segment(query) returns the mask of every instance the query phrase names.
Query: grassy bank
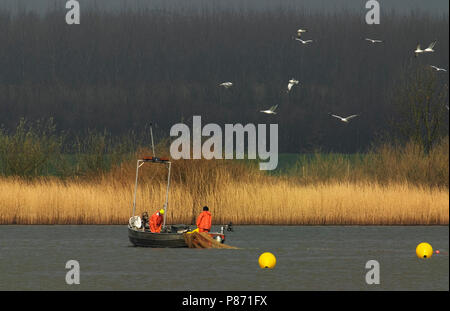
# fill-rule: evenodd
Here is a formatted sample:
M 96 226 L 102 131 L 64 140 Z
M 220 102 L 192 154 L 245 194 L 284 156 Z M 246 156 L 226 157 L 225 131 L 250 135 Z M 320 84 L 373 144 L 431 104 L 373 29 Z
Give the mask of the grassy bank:
M 302 176 L 270 176 L 247 164 L 236 161 L 181 160 L 174 161 L 167 219 L 168 223 L 192 223 L 204 205 L 208 205 L 214 216 L 214 223 L 218 224 L 232 222 L 236 224 L 345 224 L 352 225 L 448 224 L 449 210 L 449 192 L 447 187 L 426 186 L 403 182 L 348 181 L 336 179 L 325 182 L 305 180 Z M 85 179 L 36 178 L 30 180 L 14 177 L 0 178 L 0 224 L 126 224 L 131 214 L 135 168 L 134 161 L 123 163 L 107 173 Z M 137 214 L 146 211 L 153 212 L 161 208 L 165 198 L 165 167 L 158 165 L 147 165 L 142 168 L 140 176 L 140 186 L 137 199 Z
M 281 155 L 279 174 L 292 177 L 300 180 L 304 183 L 333 182 L 373 182 L 381 184 L 406 182 L 414 185 L 432 187 L 449 187 L 449 142 L 448 137 L 441 140 L 429 153 L 425 153 L 422 147 L 412 142 L 402 145 L 383 144 L 366 153 L 354 154 L 331 154 L 318 153 L 306 155 Z
M 448 224 L 449 208 L 449 142 L 447 136 L 428 153 L 414 143 L 400 146 L 385 144 L 366 153 L 353 155 L 331 154 L 290 155 L 290 163 L 273 172 L 260 171 L 256 161 L 220 160 L 174 160 L 167 223 L 193 223 L 202 206 L 208 205 L 213 213 L 215 223 L 258 224 Z M 73 147 L 73 154 L 67 154 L 62 138 L 49 130 L 36 130 L 23 123 L 13 135 L 0 130 L 0 224 L 126 224 L 131 214 L 136 164 L 135 159 L 152 153 L 140 148 L 134 137 L 113 140 L 111 135 L 94 133 Z M 164 201 L 166 173 L 164 166 L 146 165 L 141 169 L 137 213 L 152 212 L 161 208 Z M 167 141 L 157 146 L 157 150 L 168 150 Z
M 167 215 L 167 223 L 191 223 L 201 210 L 202 205 L 207 204 L 213 213 L 214 223 L 218 224 L 232 222 L 236 224 L 306 224 L 310 225 L 331 224 L 363 225 L 448 224 L 449 210 L 449 194 L 447 190 L 438 188 L 428 189 L 406 184 L 394 184 L 386 186 L 370 183 L 353 184 L 349 183 L 339 183 L 303 185 L 287 180 L 268 180 L 243 183 L 232 181 L 227 182 L 213 191 L 206 191 L 199 193 L 187 186 L 175 182 L 170 192 L 170 202 Z M 132 206 L 133 188 L 131 184 L 125 185 L 105 180 L 97 183 L 71 182 L 67 183 L 56 179 L 30 182 L 12 178 L 0 180 L 0 224 L 126 224 L 130 215 Z M 152 212 L 162 207 L 164 201 L 165 189 L 163 184 L 157 182 L 144 184 L 139 190 L 137 211 L 140 215 L 145 210 Z

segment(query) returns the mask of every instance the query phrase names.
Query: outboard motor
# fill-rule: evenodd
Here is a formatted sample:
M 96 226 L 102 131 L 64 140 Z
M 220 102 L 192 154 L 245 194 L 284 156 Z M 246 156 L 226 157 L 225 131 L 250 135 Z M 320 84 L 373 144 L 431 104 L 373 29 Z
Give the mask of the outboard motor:
M 227 225 L 226 226 L 227 231 L 232 232 L 234 231 L 232 226 L 232 222 L 231 222 Z
M 229 223 L 229 224 L 222 226 L 221 227 L 221 232 L 219 233 L 224 234 L 224 232 L 225 230 L 229 232 L 233 232 L 234 231 L 232 226 L 232 222 Z

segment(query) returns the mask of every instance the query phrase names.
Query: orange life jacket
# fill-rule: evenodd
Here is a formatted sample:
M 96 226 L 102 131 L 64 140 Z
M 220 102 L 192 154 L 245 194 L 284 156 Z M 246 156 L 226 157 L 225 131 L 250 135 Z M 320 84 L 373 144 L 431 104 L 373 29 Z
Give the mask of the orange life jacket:
M 208 211 L 204 211 L 198 216 L 196 224 L 199 229 L 199 232 L 209 232 L 211 228 L 211 221 L 212 217 L 210 212 Z
M 163 221 L 163 216 L 161 216 L 159 212 L 157 212 L 153 214 L 150 219 L 150 228 L 151 232 L 158 233 L 160 233 Z

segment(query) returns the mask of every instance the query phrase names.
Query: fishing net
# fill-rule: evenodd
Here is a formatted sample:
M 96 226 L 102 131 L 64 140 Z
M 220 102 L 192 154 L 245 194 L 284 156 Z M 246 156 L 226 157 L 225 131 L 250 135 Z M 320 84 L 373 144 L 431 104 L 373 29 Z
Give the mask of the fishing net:
M 206 233 L 195 232 L 191 233 L 184 233 L 184 237 L 187 244 L 189 248 L 212 248 L 233 249 L 237 249 L 237 247 L 230 246 L 219 242 L 214 239 L 209 235 Z

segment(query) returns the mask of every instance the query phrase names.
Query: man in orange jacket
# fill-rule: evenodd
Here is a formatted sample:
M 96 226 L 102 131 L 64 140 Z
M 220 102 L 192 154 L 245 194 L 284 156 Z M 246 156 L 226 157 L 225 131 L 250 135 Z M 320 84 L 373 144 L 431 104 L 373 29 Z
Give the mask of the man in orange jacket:
M 203 212 L 201 212 L 197 219 L 197 220 L 196 224 L 199 230 L 199 232 L 209 232 L 211 228 L 211 221 L 212 217 L 208 207 L 206 206 L 203 207 Z
M 150 221 L 150 231 L 156 233 L 160 233 L 163 221 L 164 209 L 160 209 L 162 210 L 156 212 L 151 216 Z

